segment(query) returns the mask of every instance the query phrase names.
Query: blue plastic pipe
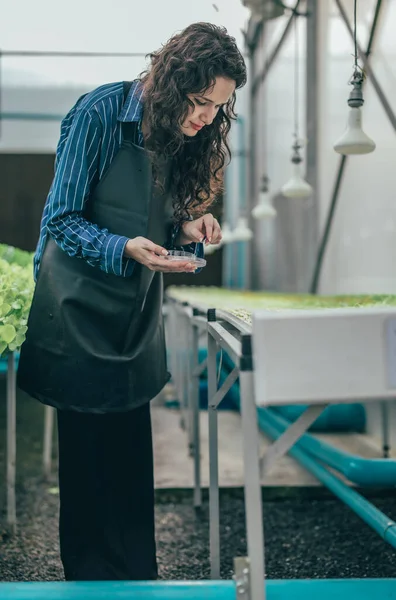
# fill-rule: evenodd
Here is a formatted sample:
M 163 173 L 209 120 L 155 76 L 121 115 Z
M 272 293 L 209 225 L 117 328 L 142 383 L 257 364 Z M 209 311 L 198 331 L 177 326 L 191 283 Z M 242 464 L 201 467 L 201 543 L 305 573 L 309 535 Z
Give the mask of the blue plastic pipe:
M 382 486 L 391 487 L 396 486 L 396 460 L 379 458 L 371 459 L 363 458 L 346 452 L 336 448 L 330 444 L 319 440 L 308 434 L 304 434 L 300 439 L 298 443 L 299 447 L 313 456 L 335 469 L 350 481 L 360 486 Z M 291 422 L 280 415 L 278 410 L 259 408 L 258 411 L 261 416 L 262 421 L 266 419 L 279 430 L 283 432 L 291 425 Z M 223 358 L 223 364 L 228 371 L 232 363 L 226 354 Z M 236 406 L 240 409 L 239 394 L 232 397 L 236 399 Z M 239 383 L 236 381 L 236 385 L 239 393 Z
M 236 600 L 235 584 L 231 581 L 157 582 L 60 582 L 0 583 L 0 600 Z M 315 579 L 311 580 L 266 580 L 266 600 L 326 600 L 349 600 L 353 598 L 360 600 L 372 600 L 376 598 L 383 600 L 396 600 L 396 579 Z
M 396 486 L 396 460 L 379 458 L 377 459 L 367 459 L 344 452 L 325 442 L 319 440 L 308 434 L 304 434 L 297 443 L 299 448 L 304 450 L 345 476 L 350 481 L 361 486 Z M 291 423 L 270 409 L 262 408 L 258 408 L 261 423 L 267 421 L 279 431 L 284 432 L 291 424 Z
M 343 404 L 334 404 L 328 405 L 309 429 L 309 431 L 326 432 L 350 432 L 363 433 L 366 429 L 366 413 L 365 408 L 362 404 L 352 403 L 354 404 L 347 403 Z M 277 414 L 292 422 L 298 419 L 309 405 L 286 405 L 273 407 Z
M 396 486 L 396 460 L 379 458 L 369 459 L 356 456 L 336 448 L 328 443 L 319 440 L 308 434 L 304 434 L 298 443 L 301 448 L 329 466 L 335 469 L 350 481 L 360 486 Z M 262 419 L 268 419 L 278 430 L 283 431 L 292 424 L 279 414 L 280 410 L 275 411 L 271 409 L 259 408 L 258 412 Z M 238 410 L 240 409 L 239 383 L 238 380 L 228 394 Z M 234 367 L 233 363 L 226 353 L 223 353 L 223 368 L 228 373 Z M 205 351 L 201 350 L 200 361 Z M 333 408 L 329 406 L 326 410 Z M 335 409 L 339 408 L 336 404 Z
M 344 502 L 364 521 L 371 527 L 387 542 L 396 549 L 396 523 L 379 510 L 372 504 L 353 489 L 349 487 L 332 474 L 324 467 L 318 464 L 309 454 L 302 450 L 300 444 L 296 444 L 289 450 L 289 454 L 299 462 L 320 481 L 334 493 L 338 498 Z M 258 419 L 260 428 L 273 439 L 277 439 L 282 434 L 283 430 L 268 422 L 267 416 L 263 411 L 258 409 Z
M 0 359 L 0 374 L 6 374 L 8 369 L 8 357 L 7 355 L 1 358 Z M 14 352 L 15 367 L 17 370 L 19 363 L 19 356 L 20 356 L 19 352 Z M 0 599 L 1 600 L 1 596 Z

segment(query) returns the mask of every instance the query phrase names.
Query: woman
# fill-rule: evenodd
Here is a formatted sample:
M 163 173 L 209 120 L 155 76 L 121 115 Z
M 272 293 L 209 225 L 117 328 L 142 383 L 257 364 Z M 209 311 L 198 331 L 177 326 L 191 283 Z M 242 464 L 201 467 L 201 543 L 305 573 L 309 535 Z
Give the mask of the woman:
M 18 379 L 20 387 L 43 403 L 56 407 L 58 416 L 61 556 L 66 580 L 149 580 L 157 577 L 154 519 L 153 459 L 149 403 L 169 380 L 166 364 L 162 311 L 162 272 L 194 272 L 195 266 L 186 262 L 175 264 L 165 259 L 166 248 L 197 244 L 202 254 L 203 241 L 218 243 L 222 237 L 219 224 L 207 211 L 218 190 L 222 170 L 228 150 L 227 137 L 234 114 L 235 90 L 246 83 L 245 63 L 234 41 L 224 29 L 206 23 L 192 24 L 151 56 L 151 68 L 136 81 L 104 85 L 80 98 L 63 121 L 57 153 L 54 179 L 45 205 L 35 263 L 36 288 L 30 315 L 27 339 L 21 351 Z

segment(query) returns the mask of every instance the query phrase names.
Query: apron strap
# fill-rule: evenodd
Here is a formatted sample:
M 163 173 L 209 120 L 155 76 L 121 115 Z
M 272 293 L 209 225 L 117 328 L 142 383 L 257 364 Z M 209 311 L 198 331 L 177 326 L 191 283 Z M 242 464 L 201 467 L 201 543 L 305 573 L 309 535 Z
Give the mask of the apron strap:
M 130 142 L 135 143 L 137 138 L 137 132 L 138 122 L 122 122 L 122 129 L 123 139 Z M 123 103 L 125 103 L 129 93 L 131 86 L 133 82 L 131 81 L 123 81 Z
M 132 81 L 124 81 L 123 84 L 123 102 L 125 103 L 131 87 L 132 83 Z

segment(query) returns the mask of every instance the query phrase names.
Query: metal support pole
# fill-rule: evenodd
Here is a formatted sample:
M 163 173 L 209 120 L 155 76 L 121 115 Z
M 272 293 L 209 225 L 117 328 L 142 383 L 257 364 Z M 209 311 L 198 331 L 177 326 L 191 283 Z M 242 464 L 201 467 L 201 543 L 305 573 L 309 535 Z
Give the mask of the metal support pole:
M 327 405 L 311 405 L 301 414 L 269 448 L 265 454 L 261 463 L 261 472 L 263 475 L 268 473 L 275 464 L 278 459 L 286 455 L 292 446 L 306 433 L 309 428 L 318 418 L 323 412 Z
M 76 51 L 54 51 L 50 50 L 46 51 L 20 50 L 5 50 L 1 53 L 6 57 L 21 57 L 25 58 L 30 57 L 38 57 L 77 58 L 88 57 L 97 58 L 101 57 L 108 58 L 117 58 L 124 57 L 128 58 L 135 57 L 147 57 L 147 53 L 113 52 L 98 52 Z
M 182 303 L 183 309 L 179 313 L 179 318 L 176 325 L 180 330 L 179 364 L 180 366 L 180 391 L 181 395 L 180 399 L 182 410 L 182 427 L 186 430 L 188 442 L 189 452 L 191 451 L 192 438 L 191 429 L 191 414 L 189 402 L 189 365 L 190 353 L 188 332 L 189 326 L 189 320 L 185 310 L 188 305 L 187 303 Z
M 49 406 L 45 406 L 44 425 L 43 455 L 43 470 L 45 479 L 49 479 L 51 474 L 52 454 L 53 427 L 54 425 L 54 409 Z
M 171 300 L 168 305 L 167 311 L 166 330 L 166 341 L 168 349 L 169 358 L 170 362 L 170 369 L 172 376 L 172 380 L 175 390 L 176 398 L 178 399 L 177 375 L 176 368 L 177 363 L 176 350 L 176 343 L 175 338 L 174 323 L 175 303 Z
M 257 51 L 249 51 L 249 68 L 251 73 L 248 94 L 248 107 L 249 111 L 248 126 L 248 141 L 250 149 L 250 159 L 247 163 L 247 167 L 248 185 L 247 189 L 248 197 L 247 205 L 250 214 L 257 201 L 256 189 L 257 155 L 257 97 L 253 95 L 252 86 L 252 81 L 256 71 L 257 55 Z M 244 267 L 248 273 L 248 289 L 254 289 L 257 285 L 257 274 L 255 270 L 257 264 L 256 255 L 257 250 L 252 241 L 249 245 L 249 252 Z M 267 111 L 267 105 L 263 109 Z M 264 160 L 268 161 L 266 155 Z M 267 130 L 264 134 L 267 135 Z
M 220 579 L 220 524 L 219 501 L 218 453 L 218 418 L 216 406 L 213 406 L 212 403 L 217 391 L 217 366 L 216 362 L 217 352 L 217 342 L 208 330 L 208 408 L 209 430 L 209 473 L 210 481 L 209 490 L 210 542 L 210 553 L 211 579 Z M 208 310 L 208 323 L 216 320 L 215 310 Z
M 319 286 L 321 272 L 325 254 L 335 214 L 336 205 L 339 197 L 343 175 L 344 175 L 345 168 L 347 161 L 347 156 L 344 155 L 340 157 L 338 170 L 330 204 L 323 233 L 320 242 L 315 264 L 313 276 L 310 288 L 310 294 L 317 294 Z
M 389 458 L 390 454 L 390 438 L 389 415 L 389 403 L 386 401 L 382 401 L 380 407 L 381 411 L 382 423 L 382 430 L 383 452 L 383 458 Z
M 217 391 L 214 397 L 211 401 L 212 402 L 212 406 L 217 408 L 226 395 L 231 389 L 234 384 L 238 378 L 239 374 L 239 367 L 235 367 L 229 374 L 226 379 L 221 386 Z
M 258 91 L 259 87 L 265 79 L 270 69 L 274 63 L 279 53 L 287 39 L 290 32 L 292 30 L 293 20 L 295 17 L 295 12 L 299 9 L 300 0 L 297 0 L 292 13 L 285 27 L 277 45 L 276 45 L 263 68 L 262 72 L 255 76 L 252 86 L 252 95 L 255 96 Z
M 181 311 L 180 305 L 176 304 L 173 312 L 172 325 L 174 344 L 174 354 L 175 358 L 174 371 L 174 376 L 180 413 L 180 426 L 183 430 L 187 430 L 188 424 L 186 421 L 186 412 L 185 383 L 185 360 L 183 344 L 184 343 L 183 324 L 180 319 Z
M 182 327 L 182 345 L 181 349 L 182 353 L 182 358 L 184 362 L 184 368 L 182 369 L 183 383 L 183 394 L 185 410 L 185 417 L 188 441 L 189 455 L 193 457 L 193 447 L 194 443 L 193 436 L 193 404 L 191 392 L 192 370 L 192 352 L 190 316 L 185 310 L 181 315 Z
M 318 246 L 319 216 L 320 196 L 319 198 L 320 187 L 318 163 L 319 159 L 319 140 L 318 125 L 320 121 L 319 116 L 319 98 L 321 86 L 321 73 L 319 65 L 321 53 L 321 36 L 319 15 L 320 11 L 319 3 L 314 0 L 307 0 L 306 5 L 307 16 L 306 21 L 306 75 L 305 79 L 306 99 L 306 112 L 305 116 L 306 126 L 306 136 L 309 141 L 305 149 L 306 163 L 306 178 L 313 188 L 312 204 L 302 217 L 303 222 L 302 253 L 302 262 L 299 266 L 302 270 L 302 291 L 305 292 L 309 290 L 311 274 L 315 267 L 315 256 Z
M 257 419 L 257 411 L 254 399 L 253 370 L 251 343 L 251 336 L 244 335 L 242 339 L 242 355 L 240 365 L 240 387 L 244 467 L 245 489 L 245 505 L 248 554 L 250 566 L 250 600 L 266 600 L 264 581 L 265 574 L 264 567 L 264 538 L 260 470 L 259 433 Z
M 16 534 L 16 499 L 15 490 L 16 468 L 16 381 L 15 358 L 13 353 L 10 353 L 8 357 L 7 380 L 7 523 L 12 534 Z
M 193 324 L 191 328 L 191 342 L 192 350 L 190 392 L 191 396 L 191 404 L 193 413 L 192 417 L 193 425 L 193 438 L 192 447 L 194 463 L 194 508 L 200 508 L 202 504 L 201 485 L 201 473 L 200 466 L 201 462 L 200 449 L 200 421 L 199 398 L 199 375 L 197 372 L 199 364 L 199 333 L 198 326 Z
M 185 418 L 185 401 L 184 396 L 183 375 L 183 354 L 181 350 L 183 336 L 183 332 L 180 328 L 179 319 L 179 309 L 175 314 L 175 318 L 174 325 L 175 329 L 177 344 L 176 352 L 177 360 L 177 386 L 178 396 L 180 411 L 180 427 L 184 430 L 186 430 L 187 426 Z

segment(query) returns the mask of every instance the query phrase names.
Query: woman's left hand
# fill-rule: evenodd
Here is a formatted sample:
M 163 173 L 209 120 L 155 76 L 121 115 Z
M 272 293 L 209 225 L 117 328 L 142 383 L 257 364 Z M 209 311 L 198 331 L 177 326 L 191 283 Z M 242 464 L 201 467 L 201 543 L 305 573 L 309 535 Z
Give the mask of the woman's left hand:
M 181 231 L 181 237 L 186 239 L 186 242 L 183 239 L 181 245 L 185 245 L 185 243 L 200 242 L 206 241 L 209 244 L 219 244 L 222 238 L 222 234 L 220 226 L 217 220 L 213 216 L 213 215 L 209 213 L 193 221 L 187 221 L 182 224 Z

